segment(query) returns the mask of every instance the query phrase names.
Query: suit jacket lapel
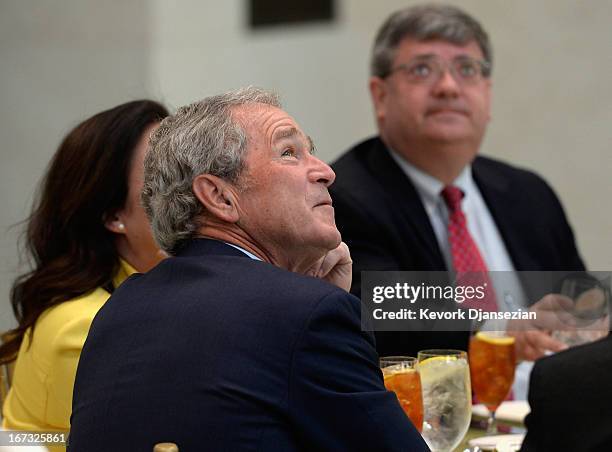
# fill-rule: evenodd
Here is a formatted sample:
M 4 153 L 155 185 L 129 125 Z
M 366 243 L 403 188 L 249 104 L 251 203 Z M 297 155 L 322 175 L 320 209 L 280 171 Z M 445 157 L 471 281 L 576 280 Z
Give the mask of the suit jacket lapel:
M 377 139 L 367 159 L 368 166 L 372 169 L 373 174 L 384 175 L 378 179 L 384 190 L 392 199 L 393 204 L 403 216 L 405 221 L 413 226 L 405 229 L 405 234 L 415 234 L 415 240 L 418 244 L 425 261 L 429 263 L 430 268 L 425 268 L 421 270 L 446 270 L 446 265 L 427 214 L 416 189 L 410 180 L 392 158 L 389 151 L 381 140 Z
M 539 270 L 539 264 L 531 257 L 528 249 L 524 245 L 525 241 L 521 237 L 521 228 L 517 221 L 520 217 L 520 201 L 517 195 L 516 188 L 512 187 L 510 180 L 502 174 L 496 171 L 487 164 L 486 159 L 477 156 L 472 165 L 472 171 L 474 179 L 497 226 L 516 270 Z

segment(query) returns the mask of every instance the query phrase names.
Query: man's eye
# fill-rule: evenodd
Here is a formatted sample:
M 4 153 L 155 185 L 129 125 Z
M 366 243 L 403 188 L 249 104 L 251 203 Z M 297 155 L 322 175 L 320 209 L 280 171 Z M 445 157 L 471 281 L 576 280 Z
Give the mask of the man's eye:
M 423 62 L 415 64 L 411 67 L 409 72 L 414 76 L 421 78 L 425 78 L 429 76 L 432 72 L 432 68 L 430 64 Z
M 478 69 L 474 63 L 468 62 L 461 62 L 458 66 L 458 72 L 462 77 L 467 78 L 471 78 L 475 77 L 478 73 Z
M 293 157 L 296 155 L 294 150 L 290 148 L 288 148 L 282 151 L 281 157 Z

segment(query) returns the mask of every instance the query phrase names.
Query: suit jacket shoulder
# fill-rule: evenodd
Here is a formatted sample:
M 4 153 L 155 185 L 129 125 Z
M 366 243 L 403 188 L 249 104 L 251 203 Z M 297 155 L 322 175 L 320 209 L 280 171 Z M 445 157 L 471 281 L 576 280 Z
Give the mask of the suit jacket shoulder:
M 495 159 L 479 156 L 472 162 L 473 176 L 494 219 L 514 264 L 515 269 L 521 271 L 579 271 L 585 268 L 576 246 L 574 234 L 558 197 L 548 183 L 540 176 L 534 172 L 513 166 Z
M 529 400 L 531 411 L 525 421 L 528 430 L 522 450 L 526 452 L 556 450 L 606 451 L 612 450 L 612 407 L 609 402 L 612 398 L 612 386 L 609 382 L 609 377 L 612 372 L 612 336 L 599 341 L 570 349 L 537 361 L 532 372 L 529 387 Z M 569 428 L 558 428 L 565 425 Z

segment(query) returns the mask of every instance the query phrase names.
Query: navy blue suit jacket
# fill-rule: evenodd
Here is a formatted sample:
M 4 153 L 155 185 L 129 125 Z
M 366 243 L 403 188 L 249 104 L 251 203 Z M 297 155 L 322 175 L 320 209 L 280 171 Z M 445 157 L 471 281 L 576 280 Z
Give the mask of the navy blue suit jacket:
M 165 441 L 177 442 L 181 451 L 277 451 L 318 450 L 343 451 L 426 450 L 426 445 L 402 411 L 393 393 L 385 391 L 372 335 L 361 330 L 359 301 L 348 293 L 321 280 L 292 273 L 251 258 L 221 242 L 197 238 L 176 257 L 167 259 L 145 275 L 134 275 L 118 288 L 95 318 L 80 359 L 75 383 L 69 451 L 151 451 L 155 443 Z
M 434 232 L 422 202 L 413 184 L 393 159 L 385 145 L 377 136 L 357 145 L 339 158 L 332 166 L 336 174 L 336 182 L 330 187 L 335 213 L 336 223 L 350 250 L 353 261 L 353 283 L 351 292 L 360 296 L 361 270 L 442 271 L 448 270 Z M 500 232 L 516 270 L 525 271 L 545 270 L 550 271 L 583 270 L 584 266 L 576 248 L 574 237 L 558 198 L 544 180 L 535 174 L 489 158 L 477 157 L 472 164 L 473 176 Z M 440 332 L 433 334 L 377 332 L 376 337 L 379 355 L 415 354 L 418 350 L 428 348 L 454 348 L 467 349 L 468 334 L 460 332 Z M 527 292 L 533 298 L 544 294 Z
M 529 401 L 531 412 L 524 421 L 528 429 L 521 451 L 526 452 L 541 452 L 556 451 L 607 452 L 612 451 L 612 386 L 610 381 L 612 370 L 612 335 L 604 339 L 564 351 L 537 361 L 532 371 L 529 386 Z

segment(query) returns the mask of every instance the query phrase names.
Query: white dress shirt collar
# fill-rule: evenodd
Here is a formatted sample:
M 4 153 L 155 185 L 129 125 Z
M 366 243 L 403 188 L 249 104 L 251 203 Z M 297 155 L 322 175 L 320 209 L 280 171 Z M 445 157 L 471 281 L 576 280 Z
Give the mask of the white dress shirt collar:
M 440 194 L 445 185 L 439 180 L 408 162 L 407 160 L 394 151 L 390 149 L 390 153 L 395 162 L 399 165 L 403 172 L 407 174 L 415 187 L 424 204 L 428 214 L 431 215 L 436 208 L 441 199 Z M 469 194 L 474 191 L 475 185 L 472 176 L 471 165 L 467 165 L 452 184 L 459 188 L 463 193 L 465 198 L 469 198 Z

